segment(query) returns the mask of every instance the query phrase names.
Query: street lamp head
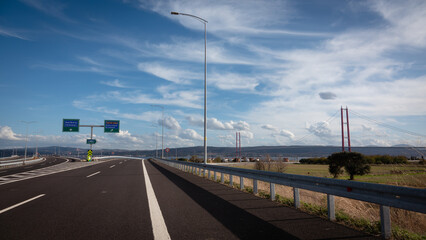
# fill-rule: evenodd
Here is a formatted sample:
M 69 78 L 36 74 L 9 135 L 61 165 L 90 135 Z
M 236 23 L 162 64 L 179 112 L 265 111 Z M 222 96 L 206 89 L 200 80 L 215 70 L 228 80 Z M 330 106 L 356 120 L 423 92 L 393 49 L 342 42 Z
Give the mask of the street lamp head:
M 171 12 L 172 15 L 179 15 L 179 13 L 177 12 Z

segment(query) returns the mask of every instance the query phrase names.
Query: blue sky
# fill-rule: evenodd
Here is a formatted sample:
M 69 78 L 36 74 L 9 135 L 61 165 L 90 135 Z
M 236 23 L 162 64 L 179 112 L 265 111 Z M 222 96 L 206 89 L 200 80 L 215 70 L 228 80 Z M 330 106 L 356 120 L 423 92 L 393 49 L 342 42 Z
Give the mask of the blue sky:
M 156 137 L 161 134 L 162 109 L 151 105 L 164 106 L 165 147 L 201 146 L 203 142 L 203 113 L 204 35 L 202 23 L 190 17 L 170 15 L 171 11 L 192 14 L 207 19 L 207 72 L 208 146 L 235 146 L 235 132 L 241 132 L 242 146 L 275 145 L 340 145 L 340 106 L 349 107 L 352 146 L 409 144 L 419 146 L 426 146 L 426 1 L 414 1 L 242 1 L 222 0 L 216 1 L 122 0 L 86 1 L 20 0 L 0 3 L 0 134 L 0 148 L 25 146 L 26 129 L 28 125 L 29 146 L 50 146 L 54 145 L 86 147 L 85 141 L 90 135 L 90 128 L 80 128 L 80 133 L 62 133 L 62 118 L 80 119 L 80 124 L 102 124 L 105 119 L 120 119 L 121 129 L 120 134 L 104 134 L 101 128 L 95 129 L 96 148 L 156 149 Z

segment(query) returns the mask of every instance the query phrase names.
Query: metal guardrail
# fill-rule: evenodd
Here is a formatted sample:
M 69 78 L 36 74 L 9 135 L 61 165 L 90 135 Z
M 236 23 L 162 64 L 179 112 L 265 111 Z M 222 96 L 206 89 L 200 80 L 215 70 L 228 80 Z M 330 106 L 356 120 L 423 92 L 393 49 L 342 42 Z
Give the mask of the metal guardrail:
M 156 158 L 156 160 L 184 171 L 188 171 L 200 175 L 202 171 L 204 177 L 208 171 L 208 178 L 211 179 L 211 172 L 213 172 L 215 182 L 217 179 L 217 173 L 221 173 L 221 182 L 224 183 L 224 174 L 230 174 L 230 185 L 233 185 L 233 176 L 240 176 L 240 188 L 244 190 L 244 178 L 253 179 L 253 193 L 258 194 L 257 181 L 270 182 L 270 195 L 272 200 L 275 200 L 275 184 L 283 185 L 293 187 L 294 199 L 295 208 L 300 208 L 299 188 L 327 194 L 328 218 L 335 221 L 335 211 L 334 196 L 338 196 L 373 203 L 379 204 L 380 208 L 382 237 L 388 240 L 391 236 L 390 207 L 399 208 L 426 214 L 426 189 L 419 189 L 379 184 L 367 183 L 344 180 L 289 174 L 255 170 L 243 169 L 229 167 L 188 162 L 175 161 Z
M 26 159 L 28 160 L 23 159 L 19 159 L 11 160 L 1 161 L 0 163 L 0 167 L 6 166 L 17 165 L 23 165 L 25 161 L 25 163 L 31 164 L 43 161 L 46 159 L 44 158 L 40 158 L 36 159 Z

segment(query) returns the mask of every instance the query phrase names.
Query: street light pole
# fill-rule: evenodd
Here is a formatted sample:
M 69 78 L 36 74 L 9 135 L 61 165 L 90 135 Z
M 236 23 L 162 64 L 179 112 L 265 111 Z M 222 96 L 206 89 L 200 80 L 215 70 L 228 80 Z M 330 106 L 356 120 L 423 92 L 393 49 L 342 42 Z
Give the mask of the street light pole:
M 24 160 L 23 164 L 25 165 L 26 160 L 27 156 L 27 150 L 28 134 L 28 124 L 34 123 L 37 121 L 20 121 L 26 124 L 26 132 L 25 145 L 25 149 Z
M 194 18 L 198 20 L 204 24 L 204 74 L 204 164 L 207 164 L 207 107 L 206 102 L 207 104 L 207 100 L 206 71 L 206 36 L 207 38 L 206 31 L 206 25 L 208 21 L 204 19 L 194 15 L 183 13 L 175 12 L 171 12 L 172 15 L 179 15 L 188 16 Z
M 158 107 L 162 109 L 162 123 L 161 121 L 162 129 L 162 148 L 161 157 L 163 160 L 164 156 L 164 143 L 163 139 L 164 133 L 164 107 L 160 105 L 152 105 L 150 106 L 157 107 Z
M 38 137 L 36 134 L 36 157 L 38 157 Z M 38 134 L 42 133 L 43 132 L 38 130 L 33 133 Z

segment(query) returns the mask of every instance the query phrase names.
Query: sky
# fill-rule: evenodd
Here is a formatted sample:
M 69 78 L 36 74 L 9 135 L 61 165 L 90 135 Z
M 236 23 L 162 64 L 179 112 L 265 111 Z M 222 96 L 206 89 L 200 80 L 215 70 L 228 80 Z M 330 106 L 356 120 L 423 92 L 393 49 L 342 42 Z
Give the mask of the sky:
M 171 15 L 171 11 L 194 15 L 207 20 L 207 146 L 235 147 L 235 133 L 240 132 L 242 146 L 291 145 L 341 145 L 340 107 L 349 108 L 349 122 L 352 146 L 394 146 L 400 144 L 426 146 L 426 0 L 395 1 L 383 0 L 366 1 L 320 0 L 301 1 L 295 0 L 176 0 L 106 0 L 100 1 L 42 0 L 8 0 L 0 2 L 0 148 L 24 147 L 26 139 L 28 146 L 65 146 L 87 148 L 86 139 L 90 138 L 90 128 L 82 127 L 78 133 L 62 132 L 62 119 L 80 119 L 81 125 L 102 125 L 105 120 L 120 120 L 120 133 L 104 133 L 103 128 L 94 128 L 95 149 L 132 149 L 145 150 L 161 148 L 162 122 L 164 129 L 164 148 L 203 146 L 204 80 L 204 24 L 191 16 Z

